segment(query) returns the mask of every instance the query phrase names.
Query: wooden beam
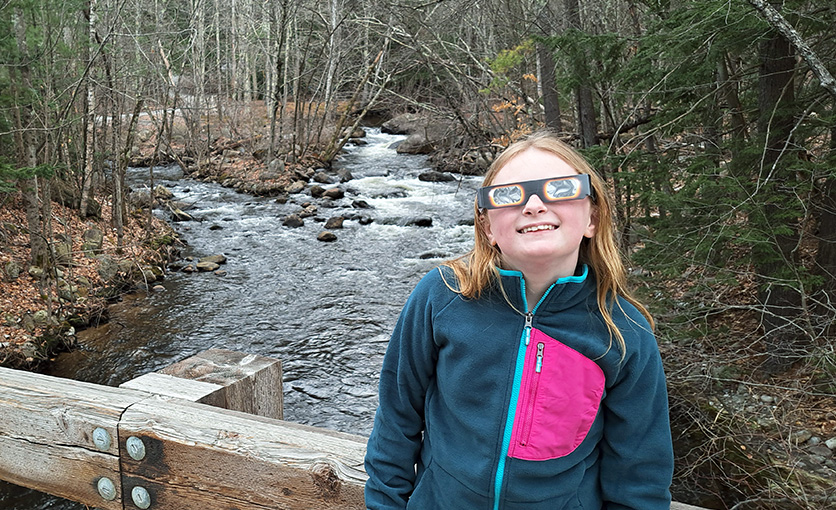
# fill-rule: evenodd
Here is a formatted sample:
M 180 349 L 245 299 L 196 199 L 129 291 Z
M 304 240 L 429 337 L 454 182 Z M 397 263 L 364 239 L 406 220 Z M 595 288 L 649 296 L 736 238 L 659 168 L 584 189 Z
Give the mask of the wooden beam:
M 219 407 L 277 419 L 283 419 L 282 369 L 280 360 L 263 356 L 247 354 L 223 349 L 211 349 L 164 368 L 158 372 L 147 374 L 123 383 L 120 387 L 137 389 L 157 394 L 171 396 Z
M 366 438 L 273 420 L 198 404 L 154 399 L 133 405 L 123 416 L 120 425 L 120 444 L 134 436 L 142 441 L 148 454 L 142 461 L 123 456 L 123 486 L 129 493 L 136 485 L 144 488 L 152 499 L 152 508 L 194 510 L 218 508 L 234 508 L 241 510 L 285 509 L 292 510 L 364 509 L 363 488 L 366 478 L 363 466 Z

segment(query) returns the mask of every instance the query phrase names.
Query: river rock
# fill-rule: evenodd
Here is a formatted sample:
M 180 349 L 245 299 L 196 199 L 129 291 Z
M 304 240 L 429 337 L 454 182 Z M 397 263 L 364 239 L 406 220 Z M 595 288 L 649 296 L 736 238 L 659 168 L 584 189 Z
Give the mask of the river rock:
M 438 146 L 442 146 L 445 140 L 455 135 L 456 123 L 451 120 L 424 114 L 410 113 L 405 113 L 389 120 L 381 126 L 381 132 L 386 133 L 410 135 L 396 147 L 397 153 L 425 154 L 433 151 Z
M 203 257 L 198 260 L 201 262 L 211 262 L 219 265 L 227 263 L 227 258 L 222 254 L 217 254 L 215 255 L 211 255 Z
M 329 231 L 323 231 L 322 233 L 321 231 L 317 237 L 318 242 L 319 241 L 326 242 L 333 242 L 337 240 L 337 236 L 333 233 Z
M 340 182 L 344 183 L 349 181 L 353 179 L 353 176 L 349 170 L 345 169 L 339 169 L 336 174 Z
M 402 141 L 397 147 L 396 152 L 400 154 L 428 154 L 432 152 L 434 148 L 433 142 L 427 139 L 425 135 L 421 133 L 415 133 L 408 136 L 406 140 Z
M 454 176 L 448 173 L 435 171 L 428 171 L 420 174 L 418 177 L 419 180 L 425 182 L 446 182 L 455 181 L 456 179 Z
M 343 198 L 345 194 L 344 190 L 338 187 L 334 187 L 329 189 L 324 192 L 323 197 L 333 200 L 337 200 Z
M 289 215 L 283 220 L 282 225 L 293 228 L 298 228 L 303 226 L 304 222 L 300 215 L 296 214 Z
M 359 138 L 363 138 L 367 136 L 366 131 L 358 126 L 349 132 L 347 127 L 343 132 L 343 137 L 347 134 L 350 136 L 348 137 L 354 139 Z
M 432 218 L 422 217 L 414 218 L 409 220 L 406 224 L 408 226 L 429 227 L 432 226 L 433 222 Z
M 294 194 L 302 192 L 306 186 L 306 181 L 296 180 L 286 187 L 286 192 L 289 194 Z
M 353 208 L 363 209 L 367 209 L 372 208 L 366 201 L 358 199 L 359 200 L 354 200 L 351 204 Z
M 302 205 L 303 209 L 298 214 L 300 218 L 305 218 L 313 216 L 317 214 L 319 208 L 314 204 L 306 203 Z
M 324 226 L 327 229 L 342 229 L 345 217 L 340 216 L 332 217 L 327 220 Z
M 312 197 L 317 198 L 318 198 L 322 197 L 326 190 L 322 186 L 318 185 L 314 185 L 309 188 Z
M 219 264 L 213 262 L 205 261 L 201 261 L 196 264 L 197 270 L 203 272 L 210 272 L 219 269 Z
M 334 177 L 330 176 L 325 171 L 319 171 L 314 174 L 313 179 L 315 181 L 324 184 L 333 184 L 335 181 Z
M 824 444 L 830 449 L 832 450 L 836 450 L 836 437 L 835 437 L 827 440 L 826 440 Z
M 382 124 L 381 129 L 382 133 L 394 134 L 398 135 L 409 134 L 425 128 L 427 124 L 427 116 L 414 113 L 405 113 L 396 116 Z

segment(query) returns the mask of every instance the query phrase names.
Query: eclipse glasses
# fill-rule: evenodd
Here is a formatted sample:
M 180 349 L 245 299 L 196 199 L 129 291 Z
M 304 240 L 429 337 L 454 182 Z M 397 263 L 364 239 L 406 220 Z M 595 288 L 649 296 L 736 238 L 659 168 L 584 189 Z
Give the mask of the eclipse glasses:
M 483 209 L 491 209 L 520 206 L 526 204 L 532 194 L 536 194 L 544 203 L 548 203 L 582 199 L 593 195 L 589 175 L 585 174 L 578 174 L 569 176 L 536 180 L 482 187 L 477 190 L 478 208 Z

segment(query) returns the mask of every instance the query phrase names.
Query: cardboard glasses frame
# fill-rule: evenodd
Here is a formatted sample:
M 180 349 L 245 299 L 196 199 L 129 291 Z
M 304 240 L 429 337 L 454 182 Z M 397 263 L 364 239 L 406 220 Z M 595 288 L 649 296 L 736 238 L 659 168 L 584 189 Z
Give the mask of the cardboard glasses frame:
M 588 196 L 594 197 L 588 173 L 568 176 L 527 181 L 478 188 L 477 195 L 479 209 L 492 209 L 522 206 L 527 202 L 531 195 L 535 194 L 545 203 L 550 203 L 582 199 Z M 549 185 L 553 186 L 557 183 L 559 192 L 571 191 L 570 194 L 559 193 L 555 194 L 549 194 Z M 559 185 L 564 183 L 574 184 L 573 188 Z

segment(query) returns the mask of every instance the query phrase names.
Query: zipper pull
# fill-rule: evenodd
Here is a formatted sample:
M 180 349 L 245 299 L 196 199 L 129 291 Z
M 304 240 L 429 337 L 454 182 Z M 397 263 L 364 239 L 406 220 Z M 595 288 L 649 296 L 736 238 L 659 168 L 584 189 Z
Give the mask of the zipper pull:
M 544 352 L 544 343 L 540 342 L 537 346 L 536 367 L 535 372 L 540 374 L 542 367 Z
M 527 312 L 525 315 L 525 325 L 524 329 L 525 335 L 525 345 L 528 346 L 530 342 L 530 333 L 532 328 L 533 318 L 533 312 Z

